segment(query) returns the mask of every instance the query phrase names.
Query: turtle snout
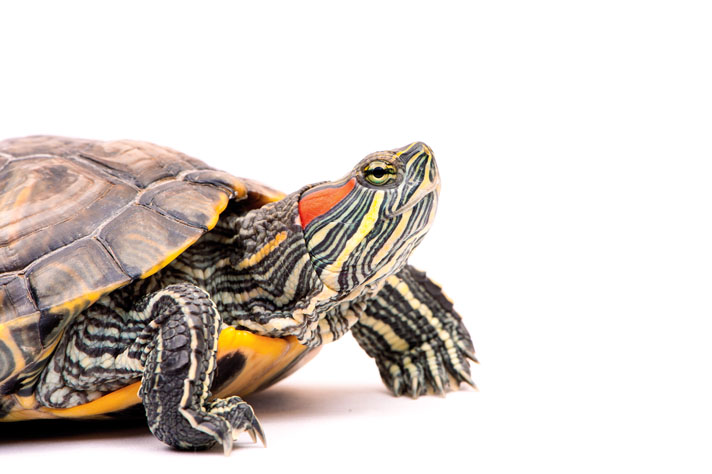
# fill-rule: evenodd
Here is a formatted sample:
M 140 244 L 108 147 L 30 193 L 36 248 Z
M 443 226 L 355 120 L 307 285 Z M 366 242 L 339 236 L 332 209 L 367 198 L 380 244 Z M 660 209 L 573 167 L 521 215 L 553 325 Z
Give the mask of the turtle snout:
M 406 169 L 420 172 L 424 169 L 426 173 L 422 175 L 423 180 L 428 181 L 435 182 L 439 180 L 438 168 L 435 162 L 434 154 L 431 148 L 423 142 L 415 142 L 401 149 L 404 151 L 400 154 L 400 159 Z
M 411 187 L 416 187 L 422 192 L 427 193 L 440 190 L 440 178 L 433 151 L 429 146 L 422 142 L 414 142 L 403 149 L 400 158 L 406 171 L 408 182 Z

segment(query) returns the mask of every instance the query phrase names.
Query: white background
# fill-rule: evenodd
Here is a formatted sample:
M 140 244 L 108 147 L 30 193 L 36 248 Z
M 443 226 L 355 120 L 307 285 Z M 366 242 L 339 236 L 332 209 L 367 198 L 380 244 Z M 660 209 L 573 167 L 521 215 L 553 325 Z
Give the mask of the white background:
M 340 177 L 367 153 L 423 139 L 435 150 L 443 180 L 439 214 L 431 233 L 411 259 L 443 285 L 470 328 L 481 364 L 472 368 L 480 392 L 469 390 L 415 401 L 391 397 L 381 385 L 375 366 L 349 336 L 325 349 L 317 359 L 283 384 L 251 399 L 270 442 L 266 450 L 242 442 L 228 458 L 219 452 L 179 454 L 161 445 L 143 426 L 0 425 L 0 464 L 3 472 L 109 471 L 212 472 L 386 472 L 711 472 L 712 416 L 710 293 L 712 286 L 711 168 L 712 148 L 712 18 L 705 2 L 601 1 L 592 2 L 301 2 L 94 2 L 6 2 L 0 8 L 0 136 L 7 137 L 44 133 L 103 139 L 134 138 L 173 147 L 229 171 L 290 192 L 309 182 Z

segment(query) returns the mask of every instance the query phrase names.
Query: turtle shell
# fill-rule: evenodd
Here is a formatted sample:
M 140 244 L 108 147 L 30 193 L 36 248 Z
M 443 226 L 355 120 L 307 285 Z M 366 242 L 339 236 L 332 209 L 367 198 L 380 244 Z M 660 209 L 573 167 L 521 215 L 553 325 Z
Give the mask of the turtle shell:
M 280 199 L 283 195 L 257 183 L 212 168 L 200 161 L 173 150 L 148 143 L 126 140 L 105 142 L 46 136 L 36 136 L 0 141 L 0 395 L 28 391 L 57 343 L 64 329 L 73 318 L 104 295 L 135 280 L 148 277 L 165 266 L 214 226 L 230 200 L 244 200 L 251 208 Z

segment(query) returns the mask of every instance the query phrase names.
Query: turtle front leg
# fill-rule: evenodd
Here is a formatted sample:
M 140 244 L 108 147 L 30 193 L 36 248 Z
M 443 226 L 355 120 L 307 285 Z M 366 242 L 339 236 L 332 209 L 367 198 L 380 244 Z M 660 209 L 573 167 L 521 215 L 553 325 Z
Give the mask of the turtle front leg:
M 233 441 L 241 431 L 247 431 L 255 441 L 257 436 L 264 442 L 264 435 L 251 407 L 237 396 L 209 401 L 211 383 L 215 372 L 220 320 L 217 310 L 209 295 L 199 288 L 189 284 L 170 285 L 154 294 L 145 302 L 145 306 L 140 312 L 151 321 L 129 352 L 141 353 L 144 367 L 143 378 L 139 394 L 143 401 L 150 429 L 156 437 L 168 445 L 181 449 L 207 449 L 217 442 L 221 443 L 227 455 L 232 448 Z
M 470 374 L 469 359 L 476 362 L 473 345 L 469 334 L 460 317 L 440 288 L 423 273 L 410 266 L 406 266 L 398 273 L 388 278 L 384 286 L 375 297 L 368 302 L 365 312 L 351 330 L 358 343 L 376 362 L 385 385 L 396 395 L 408 394 L 415 398 L 429 392 L 440 394 L 458 387 L 462 381 L 474 387 Z
M 120 290 L 102 299 L 79 316 L 69 328 L 42 375 L 37 387 L 38 401 L 45 406 L 55 408 L 68 408 L 89 402 L 141 378 L 140 392 L 150 428 L 154 435 L 167 444 L 180 449 L 206 449 L 219 442 L 228 453 L 236 436 L 246 430 L 254 439 L 258 436 L 264 442 L 262 430 L 250 406 L 238 397 L 210 400 L 210 388 L 216 368 L 216 356 L 221 319 L 214 303 L 206 292 L 192 284 L 182 283 L 169 286 L 130 303 L 136 290 Z

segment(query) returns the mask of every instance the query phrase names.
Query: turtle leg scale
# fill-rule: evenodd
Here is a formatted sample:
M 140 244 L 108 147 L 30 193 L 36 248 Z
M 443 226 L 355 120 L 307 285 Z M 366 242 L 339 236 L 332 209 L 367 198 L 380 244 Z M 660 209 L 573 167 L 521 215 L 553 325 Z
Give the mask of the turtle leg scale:
M 38 399 L 45 407 L 66 408 L 86 403 L 137 380 L 142 380 L 139 395 L 142 399 L 150 429 L 157 438 L 175 448 L 189 450 L 208 449 L 217 442 L 221 444 L 226 453 L 231 450 L 234 439 L 244 430 L 255 440 L 258 436 L 264 444 L 264 434 L 250 406 L 237 396 L 210 400 L 210 387 L 214 376 L 221 319 L 214 303 L 206 292 L 192 284 L 179 282 L 140 298 L 141 290 L 122 289 L 102 299 L 79 316 L 68 330 L 43 374 L 37 388 Z
M 146 327 L 146 336 L 140 337 L 137 343 L 146 345 L 143 352 L 147 354 L 140 393 L 145 409 L 150 428 L 154 435 L 165 443 L 176 448 L 194 450 L 211 448 L 216 442 L 221 443 L 226 454 L 232 449 L 233 440 L 243 431 L 248 431 L 253 438 L 264 439 L 263 432 L 250 406 L 237 396 L 209 401 L 210 387 L 215 369 L 220 320 L 214 304 L 207 293 L 189 283 L 169 286 L 153 295 L 144 311 L 149 311 L 151 323 Z
M 469 334 L 460 317 L 440 288 L 423 273 L 407 265 L 401 271 L 387 279 L 386 283 L 376 296 L 369 301 L 363 314 L 352 328 L 352 332 L 359 345 L 375 360 L 384 383 L 397 396 L 407 394 L 414 398 L 427 393 L 443 394 L 464 382 L 474 387 L 470 374 L 469 359 L 476 362 L 473 345 Z

